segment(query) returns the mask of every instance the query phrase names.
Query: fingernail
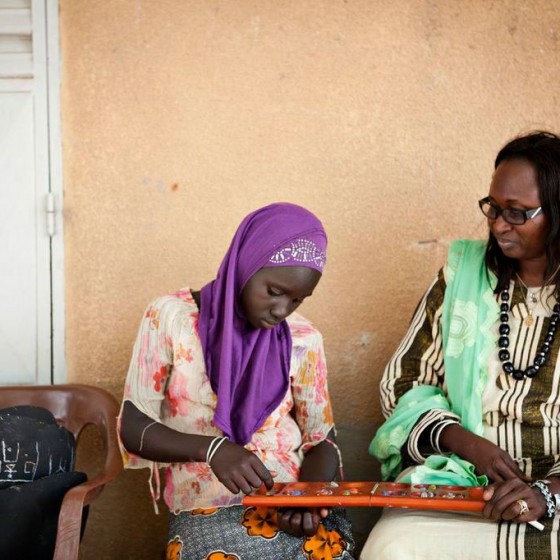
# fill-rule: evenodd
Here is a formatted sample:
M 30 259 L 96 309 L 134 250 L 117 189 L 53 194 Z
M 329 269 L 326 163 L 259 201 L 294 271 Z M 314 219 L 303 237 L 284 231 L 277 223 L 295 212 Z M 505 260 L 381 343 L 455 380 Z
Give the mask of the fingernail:
M 272 470 L 269 471 L 272 477 L 274 478 L 278 476 L 278 473 L 276 471 Z

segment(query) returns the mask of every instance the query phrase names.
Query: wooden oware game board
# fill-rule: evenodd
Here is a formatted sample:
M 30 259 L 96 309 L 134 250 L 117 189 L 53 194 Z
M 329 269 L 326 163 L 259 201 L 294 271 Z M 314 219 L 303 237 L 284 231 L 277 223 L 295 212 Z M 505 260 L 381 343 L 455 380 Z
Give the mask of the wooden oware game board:
M 413 485 L 405 483 L 383 482 L 316 482 L 312 483 L 297 482 L 293 483 L 277 483 L 269 492 L 264 488 L 243 498 L 243 506 L 298 507 L 389 507 L 471 512 L 480 512 L 484 509 L 483 487 L 475 487 L 421 484 Z M 537 521 L 527 522 L 540 531 L 544 529 L 543 525 Z
M 244 497 L 243 506 L 303 507 L 388 507 L 479 512 L 484 508 L 483 487 L 443 486 L 423 484 L 413 485 L 404 483 L 384 482 L 342 482 L 312 483 L 297 482 L 293 483 L 278 483 L 268 492 L 265 487 Z

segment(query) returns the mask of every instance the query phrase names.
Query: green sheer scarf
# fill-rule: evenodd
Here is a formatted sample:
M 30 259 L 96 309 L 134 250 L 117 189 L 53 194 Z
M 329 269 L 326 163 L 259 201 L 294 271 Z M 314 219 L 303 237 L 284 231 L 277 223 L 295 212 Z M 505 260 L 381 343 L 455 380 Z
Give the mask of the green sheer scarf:
M 401 397 L 392 415 L 379 429 L 369 448 L 369 452 L 381 461 L 383 479 L 394 479 L 402 470 L 401 448 L 405 445 L 411 431 L 421 416 L 431 409 L 451 411 L 460 416 L 462 427 L 476 434 L 483 435 L 482 412 L 482 395 L 487 381 L 487 366 L 490 354 L 495 348 L 495 337 L 492 332 L 492 326 L 499 318 L 499 308 L 492 287 L 496 279 L 485 267 L 485 241 L 459 240 L 450 246 L 446 268 L 446 289 L 444 298 L 442 318 L 442 335 L 444 363 L 447 394 L 439 387 L 424 385 L 415 386 Z M 427 458 L 426 462 L 399 479 L 417 484 L 422 483 L 464 485 L 479 485 L 488 483 L 486 476 L 476 476 L 473 465 L 453 454 L 448 456 L 434 455 Z

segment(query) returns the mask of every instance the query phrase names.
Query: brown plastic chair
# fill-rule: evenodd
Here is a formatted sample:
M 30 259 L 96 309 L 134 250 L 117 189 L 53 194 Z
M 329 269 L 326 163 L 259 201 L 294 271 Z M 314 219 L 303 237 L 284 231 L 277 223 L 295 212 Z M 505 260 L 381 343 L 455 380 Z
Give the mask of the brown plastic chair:
M 60 424 L 72 432 L 77 442 L 84 427 L 89 424 L 96 425 L 101 433 L 106 451 L 104 469 L 93 480 L 87 481 L 70 489 L 65 495 L 59 516 L 56 544 L 53 560 L 76 560 L 78 556 L 83 509 L 99 496 L 104 486 L 118 475 L 123 467 L 116 434 L 116 420 L 119 410 L 119 405 L 115 398 L 105 390 L 91 386 L 76 384 L 49 386 L 8 386 L 0 387 L 0 408 L 22 405 L 30 405 L 42 407 L 50 410 Z

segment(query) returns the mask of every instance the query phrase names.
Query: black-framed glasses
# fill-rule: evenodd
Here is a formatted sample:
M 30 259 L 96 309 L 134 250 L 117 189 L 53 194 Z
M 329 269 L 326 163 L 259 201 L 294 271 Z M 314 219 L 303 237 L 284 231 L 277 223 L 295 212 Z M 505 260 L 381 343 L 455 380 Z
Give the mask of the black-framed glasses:
M 523 225 L 528 219 L 532 219 L 542 213 L 542 207 L 526 210 L 514 208 L 500 208 L 490 203 L 488 196 L 478 201 L 479 206 L 482 212 L 488 219 L 495 220 L 501 215 L 505 221 L 512 225 Z

